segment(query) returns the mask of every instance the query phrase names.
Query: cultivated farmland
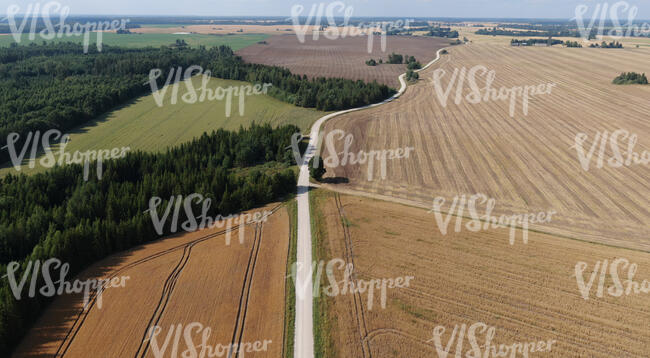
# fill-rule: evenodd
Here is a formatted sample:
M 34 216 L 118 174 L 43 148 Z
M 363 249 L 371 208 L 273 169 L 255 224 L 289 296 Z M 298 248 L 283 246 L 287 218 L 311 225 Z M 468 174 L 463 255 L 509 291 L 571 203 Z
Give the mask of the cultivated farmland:
M 324 133 L 339 128 L 355 137 L 349 152 L 415 147 L 410 159 L 388 161 L 385 181 L 379 178 L 379 165 L 375 165 L 373 181 L 367 181 L 367 165 L 350 165 L 329 169 L 327 176 L 346 178 L 351 182 L 338 187 L 404 199 L 415 205 L 430 207 L 433 198 L 440 196 L 450 202 L 455 196 L 482 193 L 497 200 L 494 215 L 538 212 L 552 210 L 557 212 L 551 222 L 535 229 L 567 237 L 650 251 L 650 188 L 648 182 L 650 167 L 646 164 L 597 168 L 596 153 L 587 172 L 582 168 L 575 145 L 575 138 L 580 132 L 588 135 L 584 150 L 589 151 L 597 132 L 624 130 L 637 135 L 638 140 L 633 151 L 639 154 L 650 149 L 650 100 L 650 86 L 615 86 L 610 81 L 623 71 L 650 72 L 650 48 L 633 48 L 620 50 L 551 48 L 512 48 L 506 45 L 476 43 L 451 48 L 439 63 L 420 73 L 420 82 L 408 88 L 404 96 L 387 105 L 338 117 L 324 124 Z M 441 68 L 447 72 L 441 84 L 445 91 L 455 68 L 471 69 L 476 64 L 495 71 L 494 88 L 555 83 L 551 94 L 531 97 L 527 115 L 523 114 L 521 97 L 517 101 L 513 118 L 509 114 L 509 101 L 489 101 L 472 104 L 465 100 L 455 103 L 455 86 L 446 104 L 439 100 L 431 80 L 434 69 Z M 606 146 L 605 159 L 613 155 L 611 147 Z M 627 151 L 627 142 L 621 142 L 621 151 Z M 479 86 L 485 86 L 484 78 L 479 77 Z M 342 140 L 336 150 L 342 152 Z M 466 85 L 463 95 L 469 93 Z
M 419 37 L 391 36 L 386 36 L 386 50 L 382 51 L 381 36 L 375 35 L 372 44 L 372 52 L 368 54 L 368 38 L 364 36 L 349 37 L 330 40 L 321 33 L 316 41 L 311 35 L 306 35 L 302 44 L 296 35 L 273 36 L 268 39 L 266 44 L 258 44 L 250 46 L 237 52 L 247 62 L 279 66 L 288 68 L 294 73 L 311 77 L 323 77 L 344 78 L 369 82 L 374 80 L 395 88 L 399 88 L 398 76 L 406 71 L 406 65 L 401 64 L 380 64 L 376 66 L 368 66 L 364 63 L 370 59 L 386 61 L 392 52 L 413 56 L 424 65 L 435 58 L 436 51 L 449 44 L 448 39 Z
M 270 340 L 265 352 L 253 353 L 259 357 L 278 357 L 282 355 L 284 335 L 285 279 L 290 228 L 288 214 L 284 206 L 274 204 L 263 209 L 275 210 L 265 223 L 246 225 L 244 231 L 244 243 L 239 244 L 241 226 L 231 232 L 232 243 L 227 247 L 224 227 L 166 238 L 111 257 L 98 263 L 79 277 L 99 277 L 130 276 L 125 288 L 111 288 L 103 293 L 103 306 L 99 310 L 96 304 L 86 311 L 82 310 L 81 297 L 63 296 L 56 299 L 15 352 L 14 357 L 33 357 L 50 356 L 65 357 L 111 356 L 128 357 L 153 357 L 152 346 L 143 339 L 149 327 L 159 326 L 163 329 L 158 338 L 158 345 L 162 346 L 171 326 L 181 324 L 185 327 L 195 321 L 212 330 L 207 343 L 211 346 Z M 193 331 L 193 341 L 199 346 L 203 332 Z M 178 354 L 187 349 L 182 336 Z M 241 358 L 252 353 L 232 354 Z M 164 357 L 171 356 L 171 345 Z M 106 337 L 110 337 L 111 344 L 105 344 Z
M 597 261 L 624 258 L 638 265 L 636 281 L 650 277 L 650 254 L 565 239 L 538 233 L 530 233 L 530 243 L 511 246 L 508 242 L 509 230 L 493 229 L 477 232 L 464 231 L 441 234 L 433 214 L 425 210 L 377 200 L 336 194 L 321 189 L 314 192 L 316 232 L 321 259 L 341 258 L 354 265 L 354 277 L 365 280 L 413 276 L 410 287 L 388 290 L 386 308 L 382 309 L 376 291 L 373 308 L 368 310 L 368 293 L 351 294 L 320 298 L 325 318 L 320 318 L 319 335 L 331 337 L 321 345 L 326 357 L 437 357 L 433 332 L 435 326 L 444 326 L 447 332 L 441 336 L 442 347 L 446 346 L 455 325 L 482 323 L 497 328 L 492 343 L 497 345 L 556 340 L 550 352 L 533 353 L 529 356 L 550 357 L 645 357 L 650 341 L 648 297 L 643 294 L 615 297 L 606 294 L 601 298 L 596 297 L 596 282 L 587 301 L 581 296 L 574 273 L 576 262 L 588 262 L 587 278 Z M 449 357 L 457 355 L 456 340 L 449 344 Z M 466 335 L 462 350 L 463 356 L 472 349 Z M 485 334 L 477 333 L 478 343 L 483 346 Z M 321 287 L 330 285 L 324 276 Z M 613 284 L 608 276 L 607 285 Z M 343 274 L 337 273 L 339 281 Z

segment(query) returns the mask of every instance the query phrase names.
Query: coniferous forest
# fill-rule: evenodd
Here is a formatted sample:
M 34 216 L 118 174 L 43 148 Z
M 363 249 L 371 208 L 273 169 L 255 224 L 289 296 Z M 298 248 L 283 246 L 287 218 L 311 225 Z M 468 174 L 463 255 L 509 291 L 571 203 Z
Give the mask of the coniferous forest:
M 197 65 L 211 71 L 213 76 L 220 78 L 274 84 L 268 94 L 276 98 L 298 106 L 328 111 L 352 108 L 382 101 L 393 94 L 394 90 L 384 85 L 344 79 L 308 78 L 294 74 L 283 68 L 245 63 L 240 57 L 236 56 L 230 47 L 223 46 L 211 48 L 165 47 L 160 48 L 128 49 L 105 46 L 101 53 L 91 46 L 89 53 L 84 54 L 82 45 L 71 43 L 56 43 L 39 45 L 17 46 L 0 49 L 0 145 L 4 148 L 9 133 L 19 133 L 21 141 L 29 131 L 57 129 L 63 131 L 75 127 L 139 96 L 150 93 L 149 74 L 152 69 L 160 69 L 163 73 L 158 79 L 159 88 L 163 85 L 170 70 L 182 67 L 184 72 L 190 66 Z M 9 157 L 4 149 L 0 154 L 0 163 L 8 162 Z M 17 145 L 22 146 L 23 142 L 19 141 Z
M 171 196 L 199 194 L 212 200 L 208 215 L 213 218 L 220 214 L 226 216 L 272 202 L 294 192 L 296 187 L 295 173 L 290 168 L 272 174 L 253 168 L 260 163 L 279 162 L 288 166 L 294 157 L 287 148 L 292 134 L 299 131 L 298 127 L 286 126 L 273 129 L 268 125 L 260 126 L 253 124 L 251 128 L 232 132 L 220 130 L 159 154 L 152 154 L 140 152 L 130 153 L 124 158 L 105 162 L 103 179 L 84 181 L 82 165 L 56 167 L 44 173 L 31 176 L 10 176 L 0 179 L 0 272 L 6 272 L 6 265 L 11 262 L 22 262 L 23 271 L 28 261 L 45 260 L 53 257 L 70 264 L 69 279 L 91 264 L 111 254 L 160 238 L 154 227 L 150 214 L 146 213 L 151 197 L 161 197 L 163 201 L 158 210 L 160 218 Z M 34 298 L 28 298 L 29 283 L 23 287 L 21 300 L 16 300 L 6 278 L 0 280 L 0 352 L 9 352 L 36 319 L 49 300 L 39 295 Z M 163 235 L 170 234 L 172 215 L 168 215 Z M 201 214 L 201 204 L 197 203 L 193 210 L 194 215 Z M 178 221 L 182 223 L 188 219 L 182 209 Z M 14 275 L 20 280 L 22 271 Z M 242 168 L 252 168 L 245 171 L 236 170 Z

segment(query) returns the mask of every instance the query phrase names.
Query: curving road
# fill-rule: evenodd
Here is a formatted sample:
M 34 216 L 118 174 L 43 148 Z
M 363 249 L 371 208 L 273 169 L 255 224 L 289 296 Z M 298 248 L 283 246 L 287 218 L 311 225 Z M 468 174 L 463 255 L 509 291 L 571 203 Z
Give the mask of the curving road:
M 388 103 L 398 98 L 405 92 L 407 85 L 405 78 L 406 74 L 402 74 L 399 78 L 402 87 L 394 96 L 382 102 L 362 107 L 342 111 L 330 114 L 321 118 L 314 123 L 311 130 L 309 143 L 301 165 L 297 187 L 297 254 L 296 293 L 296 304 L 294 358 L 314 358 L 313 304 L 312 277 L 312 243 L 310 219 L 309 199 L 308 194 L 310 184 L 309 180 L 310 176 L 308 164 L 316 151 L 320 129 L 323 123 L 330 119 L 343 114 L 375 107 Z M 437 56 L 423 68 L 414 72 L 423 71 L 439 60 L 443 49 L 437 50 Z

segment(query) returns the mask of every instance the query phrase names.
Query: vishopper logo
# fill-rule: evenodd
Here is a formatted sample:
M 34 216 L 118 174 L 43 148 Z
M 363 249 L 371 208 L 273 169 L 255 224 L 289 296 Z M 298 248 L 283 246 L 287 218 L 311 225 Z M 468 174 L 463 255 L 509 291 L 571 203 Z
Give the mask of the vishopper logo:
M 650 164 L 650 152 L 646 151 L 639 153 L 634 150 L 638 140 L 638 136 L 622 129 L 618 129 L 610 134 L 608 131 L 601 132 L 597 132 L 594 137 L 592 144 L 585 150 L 585 144 L 589 136 L 585 133 L 578 133 L 575 138 L 575 144 L 570 148 L 576 150 L 580 164 L 583 170 L 588 171 L 593 161 L 594 155 L 598 149 L 596 160 L 596 168 L 600 169 L 604 167 L 605 163 L 612 168 L 619 168 L 625 166 L 640 165 L 646 165 Z M 611 157 L 606 158 L 605 154 L 608 142 L 612 153 Z M 621 149 L 626 147 L 626 151 Z M 627 141 L 626 145 L 623 141 Z
M 41 146 L 40 150 L 43 150 L 45 154 L 38 162 L 43 168 L 51 168 L 57 165 L 61 166 L 65 164 L 79 164 L 84 163 L 84 181 L 89 181 L 89 165 L 91 161 L 97 161 L 97 177 L 100 181 L 103 176 L 103 160 L 123 158 L 130 149 L 129 147 L 95 150 L 89 150 L 84 152 L 78 151 L 71 153 L 64 151 L 70 140 L 70 136 L 67 134 L 63 135 L 59 130 L 52 129 L 47 131 L 41 136 L 40 131 L 32 132 L 28 132 L 22 148 L 19 153 L 16 146 L 20 140 L 20 134 L 16 133 L 10 133 L 7 137 L 7 145 L 1 149 L 7 149 L 12 163 L 16 171 L 21 171 L 21 167 L 31 143 L 31 148 L 28 167 L 32 170 L 37 162 L 37 153 L 39 152 L 39 138 Z M 53 142 L 59 142 L 59 149 L 57 155 L 51 149 Z
M 162 74 L 162 69 L 153 69 L 150 71 L 149 80 L 146 84 L 150 85 L 155 101 L 158 107 L 163 107 L 167 91 L 171 88 L 170 104 L 175 106 L 178 102 L 178 93 L 181 80 L 185 80 L 184 83 L 187 91 L 181 98 L 183 102 L 190 104 L 201 103 L 207 101 L 221 101 L 225 99 L 225 114 L 227 118 L 231 117 L 233 97 L 237 97 L 239 106 L 239 115 L 243 116 L 245 112 L 245 99 L 247 96 L 267 94 L 269 88 L 274 85 L 268 83 L 262 84 L 223 87 L 209 88 L 209 83 L 212 76 L 211 71 L 207 70 L 205 72 L 201 66 L 192 66 L 183 71 L 182 66 L 176 69 L 172 68 L 169 72 L 163 88 L 159 89 L 158 84 L 158 80 Z M 198 88 L 199 94 L 192 81 L 192 77 L 196 75 L 201 75 L 202 85 Z M 173 87 L 169 85 L 173 83 Z
M 634 281 L 635 276 L 638 269 L 638 265 L 624 258 L 617 258 L 610 263 L 607 259 L 596 262 L 591 273 L 585 281 L 584 273 L 590 265 L 586 262 L 578 262 L 575 267 L 575 275 L 579 291 L 584 300 L 589 300 L 592 290 L 593 285 L 598 276 L 598 285 L 596 291 L 596 297 L 602 298 L 605 292 L 609 295 L 615 297 L 628 296 L 632 294 L 638 294 L 642 293 L 646 294 L 650 294 L 650 281 L 644 280 L 641 282 Z M 619 271 L 625 272 L 627 268 L 627 280 L 620 280 Z M 609 282 L 611 278 L 612 285 L 608 287 L 605 286 L 605 281 Z
M 603 36 L 610 23 L 611 27 L 607 33 L 608 36 L 617 39 L 624 37 L 643 36 L 650 36 L 650 24 L 645 23 L 640 26 L 634 22 L 638 13 L 638 6 L 632 6 L 626 1 L 615 2 L 610 8 L 609 3 L 597 3 L 592 13 L 591 18 L 588 24 L 585 23 L 585 16 L 589 10 L 589 5 L 583 4 L 577 6 L 575 10 L 575 16 L 570 21 L 575 21 L 581 36 L 584 40 L 588 40 L 595 36 Z M 627 16 L 627 22 L 622 24 L 618 15 Z M 595 27 L 597 20 L 598 22 L 596 29 Z
M 457 233 L 462 231 L 463 225 L 463 220 L 466 208 L 471 219 L 466 221 L 464 226 L 466 230 L 473 232 L 478 232 L 484 230 L 510 227 L 509 240 L 510 245 L 514 245 L 516 238 L 516 233 L 517 227 L 521 227 L 522 233 L 522 239 L 524 244 L 528 244 L 528 234 L 529 224 L 540 223 L 548 223 L 552 220 L 552 216 L 557 213 L 554 209 L 544 212 L 523 214 L 494 216 L 491 214 L 496 205 L 496 200 L 484 194 L 475 194 L 469 197 L 465 195 L 454 197 L 453 201 L 449 206 L 446 217 L 443 217 L 443 212 L 446 200 L 444 197 L 438 197 L 433 200 L 433 206 L 429 213 L 434 213 L 436 221 L 442 235 L 446 235 L 453 215 L 456 219 L 454 230 Z M 485 211 L 484 215 L 480 215 L 476 204 L 485 205 Z
M 97 47 L 98 51 L 102 51 L 103 36 L 103 31 L 126 30 L 126 25 L 130 20 L 126 19 L 107 21 L 66 24 L 66 20 L 70 13 L 70 8 L 55 1 L 50 1 L 41 6 L 41 3 L 30 3 L 25 12 L 21 14 L 21 10 L 20 6 L 15 4 L 11 5 L 7 8 L 7 17 L 3 18 L 2 21 L 7 21 L 10 27 L 13 36 L 16 43 L 21 43 L 25 29 L 31 17 L 31 22 L 28 34 L 28 39 L 32 41 L 38 36 L 44 40 L 60 39 L 64 37 L 80 36 L 84 36 L 83 40 L 84 52 L 87 53 L 90 43 L 90 32 L 96 32 L 97 36 Z M 41 19 L 45 27 L 42 31 L 37 31 L 37 26 Z M 16 16 L 20 14 L 21 17 L 20 25 L 17 24 Z M 56 25 L 51 21 L 57 17 L 60 21 Z
M 436 69 L 433 73 L 431 81 L 432 81 L 439 103 L 446 108 L 455 85 L 455 93 L 454 102 L 457 106 L 464 100 L 472 104 L 478 104 L 483 102 L 496 101 L 509 101 L 509 116 L 514 118 L 516 110 L 517 101 L 520 97 L 522 101 L 522 110 L 524 115 L 528 115 L 529 105 L 529 101 L 532 96 L 545 95 L 550 95 L 556 83 L 547 83 L 534 85 L 494 88 L 492 86 L 496 78 L 496 71 L 481 65 L 477 65 L 468 70 L 466 67 L 459 68 L 455 68 L 445 89 L 442 82 L 448 71 L 441 69 Z M 484 78 L 485 85 L 482 88 L 479 84 L 479 78 Z M 465 88 L 465 81 L 467 81 L 469 88 Z
M 508 345 L 503 344 L 497 345 L 492 343 L 496 334 L 496 327 L 490 326 L 481 322 L 470 325 L 469 327 L 465 324 L 460 325 L 456 324 L 447 342 L 443 347 L 443 335 L 445 335 L 447 329 L 443 326 L 436 326 L 433 331 L 433 337 L 426 343 L 434 343 L 438 358 L 448 358 L 456 340 L 455 357 L 479 358 L 500 357 L 506 357 L 515 358 L 520 354 L 523 358 L 528 358 L 530 353 L 547 353 L 551 351 L 553 344 L 558 342 L 554 340 L 520 343 L 516 343 Z M 465 352 L 463 347 L 466 337 L 471 349 Z M 484 345 L 479 345 L 480 335 L 484 335 Z
M 353 278 L 355 275 L 353 263 L 347 263 L 342 259 L 338 258 L 326 262 L 321 260 L 319 263 L 313 262 L 310 267 L 306 267 L 301 263 L 297 262 L 293 264 L 289 275 L 295 284 L 297 284 L 296 277 L 301 276 L 314 277 L 312 291 L 313 297 L 320 297 L 321 291 L 320 284 L 324 267 L 329 285 L 322 290 L 328 297 L 333 297 L 344 295 L 367 294 L 367 303 L 366 307 L 369 312 L 374 307 L 375 295 L 379 295 L 380 308 L 385 309 L 387 300 L 387 289 L 393 289 L 406 288 L 410 286 L 410 281 L 415 278 L 412 276 L 404 276 L 393 278 L 386 278 L 365 280 Z M 305 279 L 303 287 L 297 287 L 298 298 L 303 299 L 306 295 L 309 281 Z M 342 273 L 341 280 L 338 280 L 336 272 Z
M 10 262 L 7 266 L 7 275 L 3 276 L 8 279 L 11 290 L 16 300 L 21 300 L 25 286 L 31 272 L 31 279 L 28 293 L 28 297 L 33 298 L 37 296 L 36 286 L 38 282 L 39 272 L 42 276 L 44 284 L 38 291 L 43 297 L 52 297 L 56 295 L 84 293 L 83 308 L 86 309 L 91 299 L 90 294 L 91 290 L 96 290 L 96 301 L 98 309 L 102 309 L 102 295 L 103 291 L 109 288 L 117 288 L 126 286 L 126 280 L 130 279 L 130 276 L 115 277 L 110 279 L 90 279 L 83 281 L 77 279 L 72 282 L 66 281 L 66 277 L 70 269 L 70 265 L 67 263 L 62 264 L 60 260 L 55 258 L 51 258 L 42 263 L 38 260 L 28 262 L 20 280 L 17 280 L 16 274 L 20 271 L 20 264 L 17 262 Z M 52 274 L 60 268 L 59 277 L 58 281 L 52 280 Z
M 152 221 L 158 235 L 165 235 L 165 225 L 169 222 L 169 230 L 172 234 L 177 232 L 181 211 L 181 206 L 183 206 L 185 217 L 188 219 L 181 224 L 181 229 L 186 232 L 192 232 L 209 228 L 226 228 L 225 238 L 227 247 L 231 244 L 231 232 L 234 225 L 241 226 L 239 230 L 239 240 L 240 244 L 244 244 L 245 234 L 245 225 L 255 223 L 262 223 L 267 221 L 272 212 L 265 210 L 261 212 L 238 214 L 223 216 L 220 214 L 213 218 L 208 215 L 213 200 L 204 196 L 201 194 L 195 193 L 188 196 L 183 199 L 183 195 L 173 196 L 167 201 L 164 213 L 160 216 L 158 212 L 158 208 L 163 202 L 162 198 L 158 197 L 152 197 L 149 202 L 149 209 L 144 212 L 151 215 Z M 195 203 L 201 206 L 201 215 L 196 216 L 194 212 L 194 207 Z M 170 223 L 169 217 L 173 207 L 173 212 Z
M 312 32 L 314 42 L 320 38 L 320 28 L 327 27 L 323 34 L 325 38 L 332 40 L 340 38 L 363 36 L 365 33 L 368 37 L 367 47 L 368 53 L 372 53 L 374 45 L 374 35 L 378 32 L 381 36 L 381 51 L 386 53 L 386 39 L 388 31 L 403 28 L 409 28 L 409 23 L 415 21 L 411 19 L 394 21 L 389 21 L 365 23 L 360 23 L 355 26 L 349 25 L 354 10 L 352 6 L 347 6 L 342 0 L 329 3 L 323 3 L 313 4 L 304 24 L 301 24 L 301 17 L 303 17 L 304 6 L 300 4 L 294 5 L 291 9 L 291 20 L 293 24 L 293 28 L 300 43 L 305 43 L 305 37 L 311 26 L 315 26 L 319 29 Z M 343 18 L 342 27 L 340 30 L 339 25 L 336 21 L 336 15 Z M 324 16 L 327 20 L 327 24 L 320 23 Z
M 351 133 L 346 134 L 343 130 L 334 130 L 327 133 L 326 139 L 324 132 L 320 132 L 316 147 L 317 149 L 315 157 L 321 157 L 323 139 L 326 140 L 325 144 L 329 155 L 324 160 L 324 164 L 330 168 L 343 167 L 351 165 L 362 165 L 367 164 L 367 181 L 374 181 L 375 165 L 379 166 L 381 179 L 385 181 L 387 174 L 387 160 L 409 159 L 415 147 L 403 147 L 388 149 L 352 152 L 350 150 L 354 141 L 354 137 Z M 292 141 L 291 148 L 297 164 L 301 165 L 305 159 L 301 154 L 299 144 L 304 138 L 303 134 L 297 133 L 292 136 Z M 343 151 L 337 152 L 336 147 L 336 143 L 343 142 Z M 313 167 L 318 166 L 318 162 L 314 160 Z
M 150 327 L 144 341 L 151 348 L 151 352 L 155 358 L 178 358 L 181 349 L 180 357 L 186 358 L 213 357 L 230 357 L 239 356 L 244 357 L 246 353 L 266 352 L 273 340 L 269 340 L 250 342 L 209 345 L 212 329 L 199 322 L 193 322 L 183 327 L 183 324 L 172 324 L 164 337 L 162 344 L 158 341 L 158 336 L 162 333 L 163 328 L 159 326 Z M 195 342 L 196 338 L 200 338 L 200 342 Z

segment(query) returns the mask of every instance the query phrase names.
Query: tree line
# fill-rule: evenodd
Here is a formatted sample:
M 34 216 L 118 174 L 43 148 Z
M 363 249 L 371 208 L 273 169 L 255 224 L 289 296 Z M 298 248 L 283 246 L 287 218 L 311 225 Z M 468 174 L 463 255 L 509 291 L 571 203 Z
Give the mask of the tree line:
M 405 55 L 397 54 L 393 52 L 388 57 L 386 63 L 391 64 L 406 64 L 408 70 L 420 69 L 422 66 L 420 62 L 418 62 L 414 56 Z M 373 59 L 365 61 L 366 65 L 371 66 L 376 66 L 385 62 L 381 58 L 377 61 Z
M 624 48 L 622 43 L 621 43 L 617 41 L 613 41 L 608 43 L 604 41 L 600 44 L 595 43 L 597 44 L 592 43 L 589 47 L 592 48 Z
M 151 69 L 156 68 L 168 71 L 173 67 L 181 66 L 186 67 L 205 61 L 205 50 L 186 50 L 165 48 L 127 49 L 105 46 L 102 52 L 91 46 L 87 55 L 83 53 L 83 48 L 80 44 L 64 42 L 38 45 L 16 46 L 0 50 L 0 98 L 4 98 L 0 103 L 0 148 L 6 144 L 8 133 L 17 132 L 23 140 L 30 131 L 57 129 L 63 131 L 82 124 L 134 98 L 151 92 L 150 86 L 146 85 Z M 9 161 L 8 151 L 4 149 L 0 154 L 0 162 Z M 23 141 L 16 144 L 22 146 Z
M 126 102 L 151 91 L 148 81 L 150 71 L 157 68 L 163 70 L 158 82 L 161 87 L 171 68 L 198 65 L 211 70 L 214 77 L 252 82 L 274 84 L 268 95 L 295 105 L 327 111 L 347 109 L 378 102 L 390 97 L 396 91 L 385 85 L 335 78 L 319 78 L 309 79 L 305 76 L 294 75 L 286 68 L 246 63 L 227 46 L 191 48 L 175 44 L 159 48 L 127 49 L 105 45 L 101 53 L 91 46 L 85 55 L 81 44 L 63 42 L 38 45 L 16 46 L 0 49 L 0 101 L 0 147 L 5 147 L 8 133 L 17 132 L 24 138 L 27 132 L 39 130 L 58 129 L 63 131 L 82 124 Z M 0 151 L 0 162 L 7 162 L 9 158 L 7 150 Z
M 581 37 L 581 33 L 577 30 L 559 29 L 556 30 L 548 29 L 540 31 L 530 30 L 525 31 L 513 30 L 508 30 L 501 28 L 495 27 L 493 28 L 484 28 L 478 30 L 474 33 L 480 35 L 503 36 L 530 37 Z M 589 39 L 595 38 L 596 30 L 592 29 L 589 35 Z
M 559 44 L 563 44 L 565 43 L 561 40 L 553 39 L 549 38 L 547 39 L 534 39 L 522 40 L 512 39 L 511 41 L 511 45 L 526 46 L 533 46 L 536 44 L 545 44 L 549 46 L 557 45 Z
M 288 166 L 293 160 L 291 152 L 286 150 L 292 134 L 300 130 L 296 126 L 285 126 L 273 129 L 268 125 L 254 125 L 234 132 L 219 130 L 159 154 L 136 152 L 128 154 L 125 158 L 105 162 L 103 180 L 83 181 L 83 168 L 78 164 L 58 167 L 34 176 L 10 175 L 0 180 L 0 272 L 6 272 L 6 265 L 13 261 L 23 262 L 16 276 L 20 279 L 28 261 L 57 258 L 70 264 L 69 278 L 95 262 L 109 255 L 159 238 L 149 213 L 145 213 L 152 197 L 169 198 L 176 195 L 202 194 L 213 201 L 208 216 L 228 215 L 269 203 L 294 192 L 296 183 L 295 173 L 291 168 L 268 173 L 254 168 L 260 163 L 275 162 Z M 25 285 L 21 300 L 16 300 L 6 279 L 0 279 L 0 352 L 11 352 L 50 300 L 42 297 L 26 298 L 29 284 Z M 169 234 L 172 215 L 168 216 L 164 234 Z M 198 216 L 201 212 L 201 204 L 196 204 L 193 211 Z M 164 201 L 158 211 L 160 217 L 168 202 Z M 178 224 L 188 219 L 182 210 Z
M 424 36 L 440 37 L 447 38 L 459 38 L 459 33 L 455 30 L 451 30 L 451 28 L 447 27 L 431 26 L 427 23 L 423 22 L 411 22 L 409 27 L 407 28 L 394 29 L 387 31 L 387 35 L 402 35 L 409 36 L 413 34 L 413 32 L 425 32 Z

